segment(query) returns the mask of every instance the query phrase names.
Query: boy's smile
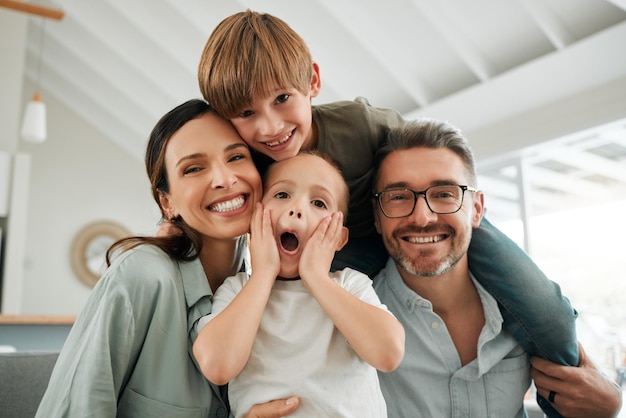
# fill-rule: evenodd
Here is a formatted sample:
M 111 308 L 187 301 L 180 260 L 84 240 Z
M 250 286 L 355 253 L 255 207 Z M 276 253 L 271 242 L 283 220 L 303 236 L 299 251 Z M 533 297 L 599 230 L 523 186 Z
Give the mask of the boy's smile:
M 275 148 L 281 145 L 285 144 L 290 140 L 293 135 L 295 131 L 295 129 L 286 134 L 281 138 L 280 138 L 275 141 L 269 142 L 269 141 L 264 144 L 271 148 Z

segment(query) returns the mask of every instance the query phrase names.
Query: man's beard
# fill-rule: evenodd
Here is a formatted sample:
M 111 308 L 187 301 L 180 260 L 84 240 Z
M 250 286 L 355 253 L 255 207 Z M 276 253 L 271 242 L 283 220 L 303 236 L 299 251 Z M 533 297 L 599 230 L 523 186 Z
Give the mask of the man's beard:
M 410 274 L 421 277 L 433 277 L 441 275 L 449 271 L 459 262 L 463 255 L 453 254 L 449 254 L 437 263 L 431 266 L 421 266 L 418 260 L 414 260 L 410 257 L 403 254 L 397 255 L 391 253 L 391 257 L 395 260 L 396 264 Z
M 453 229 L 448 232 L 449 236 L 447 239 L 452 240 L 452 245 L 449 252 L 442 258 L 432 261 L 427 261 L 432 256 L 428 250 L 418 251 L 411 256 L 407 255 L 401 248 L 400 243 L 403 240 L 399 237 L 408 232 L 425 233 L 434 228 L 410 228 L 401 230 L 394 231 L 391 239 L 385 238 L 385 243 L 389 253 L 398 266 L 410 274 L 421 277 L 432 277 L 441 275 L 451 270 L 463 257 L 466 253 L 469 245 L 469 237 L 471 237 L 471 227 L 468 231 L 468 235 L 459 237 Z

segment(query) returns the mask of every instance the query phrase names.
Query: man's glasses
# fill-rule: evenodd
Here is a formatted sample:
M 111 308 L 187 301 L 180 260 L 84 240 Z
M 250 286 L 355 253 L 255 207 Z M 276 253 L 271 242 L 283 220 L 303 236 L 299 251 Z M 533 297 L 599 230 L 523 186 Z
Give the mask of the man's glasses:
M 433 213 L 440 214 L 451 214 L 459 211 L 463 203 L 464 195 L 465 191 L 476 192 L 477 190 L 469 186 L 461 185 L 442 185 L 440 186 L 432 186 L 422 191 L 416 191 L 405 188 L 392 189 L 373 194 L 377 201 L 384 215 L 389 218 L 400 218 L 409 216 L 413 213 L 419 195 L 423 196 L 428 207 Z

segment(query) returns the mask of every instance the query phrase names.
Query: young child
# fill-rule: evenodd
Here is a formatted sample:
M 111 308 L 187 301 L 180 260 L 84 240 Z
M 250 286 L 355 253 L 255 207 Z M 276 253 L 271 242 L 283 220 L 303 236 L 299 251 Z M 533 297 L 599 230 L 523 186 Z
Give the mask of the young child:
M 397 111 L 372 107 L 363 99 L 311 106 L 311 99 L 319 93 L 321 86 L 320 70 L 303 39 L 283 21 L 273 16 L 248 10 L 227 17 L 216 27 L 206 43 L 199 65 L 199 85 L 204 98 L 223 116 L 231 121 L 246 143 L 256 152 L 255 158 L 260 171 L 272 160 L 280 161 L 304 150 L 316 149 L 329 155 L 339 166 L 350 189 L 349 215 L 345 223 L 350 232 L 350 242 L 335 256 L 332 269 L 352 267 L 373 277 L 384 265 L 388 257 L 381 240 L 374 228 L 371 194 L 373 155 L 384 142 L 389 129 L 405 122 Z M 579 361 L 575 324 L 577 314 L 556 283 L 552 282 L 517 245 L 483 218 L 481 226 L 474 231 L 468 253 L 470 270 L 481 284 L 499 303 L 506 328 L 530 355 L 536 355 L 561 364 L 577 366 Z M 545 410 L 551 408 L 547 401 L 540 400 Z
M 229 400 L 233 414 L 237 417 L 257 403 L 297 395 L 301 402 L 293 416 L 321 416 L 387 417 L 386 406 L 380 387 L 376 369 L 387 372 L 396 368 L 404 356 L 404 329 L 378 298 L 369 277 L 349 268 L 328 274 L 334 253 L 346 243 L 349 234 L 342 221 L 347 209 L 348 189 L 338 168 L 320 153 L 304 153 L 272 164 L 264 177 L 264 196 L 253 217 L 251 228 L 251 276 L 243 273 L 228 278 L 214 295 L 212 313 L 197 322 L 198 336 L 193 345 L 193 353 L 205 377 L 214 384 L 229 384 Z

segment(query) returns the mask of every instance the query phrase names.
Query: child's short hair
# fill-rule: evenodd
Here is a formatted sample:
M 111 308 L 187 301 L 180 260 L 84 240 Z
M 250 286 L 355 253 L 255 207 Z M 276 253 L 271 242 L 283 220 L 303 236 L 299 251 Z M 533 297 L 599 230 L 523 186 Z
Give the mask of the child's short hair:
M 293 29 L 280 19 L 271 15 L 248 10 L 231 15 L 220 22 L 208 39 L 202 54 L 198 71 L 199 87 L 203 96 L 220 115 L 229 119 L 236 117 L 242 110 L 251 105 L 255 98 L 268 96 L 277 88 L 294 88 L 304 94 L 309 92 L 312 74 L 312 58 L 306 43 Z
M 311 150 L 305 150 L 301 151 L 297 154 L 298 156 L 305 155 L 311 155 L 320 158 L 329 164 L 338 174 L 341 181 L 341 195 L 337 197 L 338 209 L 344 214 L 344 225 L 348 215 L 349 189 L 342 172 L 335 160 L 327 154 L 316 149 Z M 267 169 L 263 176 L 263 186 L 265 190 L 268 186 L 265 182 L 269 176 L 273 166 L 285 160 L 281 160 L 279 161 L 274 161 Z M 315 173 L 311 173 L 311 175 L 315 175 Z

